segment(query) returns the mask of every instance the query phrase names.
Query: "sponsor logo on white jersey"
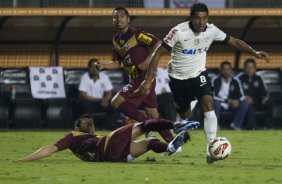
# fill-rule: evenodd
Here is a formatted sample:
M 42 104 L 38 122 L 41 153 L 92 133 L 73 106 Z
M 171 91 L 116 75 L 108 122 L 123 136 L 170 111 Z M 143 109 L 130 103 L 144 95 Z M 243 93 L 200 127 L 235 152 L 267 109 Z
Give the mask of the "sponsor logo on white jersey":
M 207 51 L 208 49 L 208 47 L 204 47 L 204 48 L 188 49 L 185 49 L 181 51 L 183 54 L 192 55 L 200 54 Z

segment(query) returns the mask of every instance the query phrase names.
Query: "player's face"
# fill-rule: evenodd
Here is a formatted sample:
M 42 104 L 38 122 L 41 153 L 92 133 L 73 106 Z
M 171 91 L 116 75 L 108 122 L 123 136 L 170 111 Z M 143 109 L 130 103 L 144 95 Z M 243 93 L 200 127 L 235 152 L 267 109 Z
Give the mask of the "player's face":
M 93 120 L 89 118 L 85 118 L 81 119 L 80 127 L 79 128 L 81 132 L 90 133 L 94 133 L 95 129 Z
M 192 17 L 192 21 L 194 28 L 197 32 L 201 32 L 205 31 L 207 22 L 208 22 L 208 13 L 206 12 L 195 12 L 195 13 Z
M 116 10 L 113 14 L 113 23 L 115 27 L 119 29 L 123 29 L 129 26 L 130 19 L 127 15 L 124 10 Z
M 221 70 L 221 74 L 224 78 L 228 78 L 231 77 L 232 71 L 232 69 L 230 65 L 225 64 L 225 65 L 222 66 Z
M 251 77 L 255 74 L 256 70 L 256 68 L 254 64 L 252 63 L 248 63 L 247 65 L 246 63 L 245 69 L 245 73 L 250 77 Z

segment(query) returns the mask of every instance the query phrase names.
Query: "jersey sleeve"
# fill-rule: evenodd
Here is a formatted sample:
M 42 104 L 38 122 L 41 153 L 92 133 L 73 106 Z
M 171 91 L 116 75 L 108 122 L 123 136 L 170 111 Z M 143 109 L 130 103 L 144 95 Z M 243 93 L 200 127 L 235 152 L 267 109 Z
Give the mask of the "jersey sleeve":
M 214 41 L 220 41 L 227 42 L 230 38 L 230 36 L 229 36 L 221 30 L 215 26 L 214 25 L 215 33 Z
M 136 36 L 138 44 L 148 47 L 152 47 L 157 44 L 157 42 L 160 40 L 153 35 L 144 31 L 136 31 Z
M 87 74 L 83 74 L 80 80 L 79 89 L 79 91 L 87 92 L 87 80 L 88 82 L 87 77 L 88 74 L 86 73 Z
M 168 50 L 169 51 L 171 51 L 173 46 L 177 43 L 179 35 L 178 27 L 177 26 L 173 28 L 170 31 L 163 40 L 162 46 Z
M 106 73 L 103 73 L 103 79 L 105 90 L 105 91 L 109 91 L 113 89 L 113 86 L 111 81 Z
M 66 149 L 70 148 L 71 144 L 72 144 L 73 140 L 74 137 L 73 137 L 72 133 L 67 134 L 64 138 L 63 138 L 59 140 L 54 144 L 58 149 L 60 151 L 66 150 Z

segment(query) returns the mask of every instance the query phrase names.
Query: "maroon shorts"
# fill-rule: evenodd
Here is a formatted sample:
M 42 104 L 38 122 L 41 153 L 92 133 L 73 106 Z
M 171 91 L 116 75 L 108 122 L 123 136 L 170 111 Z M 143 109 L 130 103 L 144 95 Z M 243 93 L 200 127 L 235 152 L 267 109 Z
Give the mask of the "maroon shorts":
M 127 158 L 130 153 L 130 149 L 132 130 L 134 125 L 133 124 L 131 125 L 124 126 L 116 130 L 109 133 L 106 137 L 105 143 L 104 157 L 105 161 L 114 162 L 127 162 Z
M 143 81 L 139 80 L 137 80 L 131 82 L 122 88 L 119 92 L 120 95 L 127 101 L 131 103 L 137 107 L 141 107 L 157 108 L 157 99 L 155 91 L 155 86 L 156 84 L 155 79 L 152 84 L 150 93 L 148 95 L 144 95 L 137 91 L 138 88 Z

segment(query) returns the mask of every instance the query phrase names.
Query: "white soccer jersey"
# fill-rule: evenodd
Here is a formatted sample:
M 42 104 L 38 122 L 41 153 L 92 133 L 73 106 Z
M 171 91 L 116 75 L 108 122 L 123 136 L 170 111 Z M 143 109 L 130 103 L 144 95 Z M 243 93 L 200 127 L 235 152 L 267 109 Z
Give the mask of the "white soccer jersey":
M 226 39 L 227 35 L 222 31 L 212 24 L 207 24 L 206 31 L 198 33 L 193 31 L 191 28 L 191 22 L 187 21 L 189 22 L 184 22 L 178 25 L 171 29 L 167 36 L 163 40 L 168 46 L 172 47 L 171 59 L 168 65 L 168 72 L 171 77 L 181 80 L 197 77 L 201 72 L 206 70 L 205 66 L 206 64 L 206 53 L 213 41 L 223 41 Z

